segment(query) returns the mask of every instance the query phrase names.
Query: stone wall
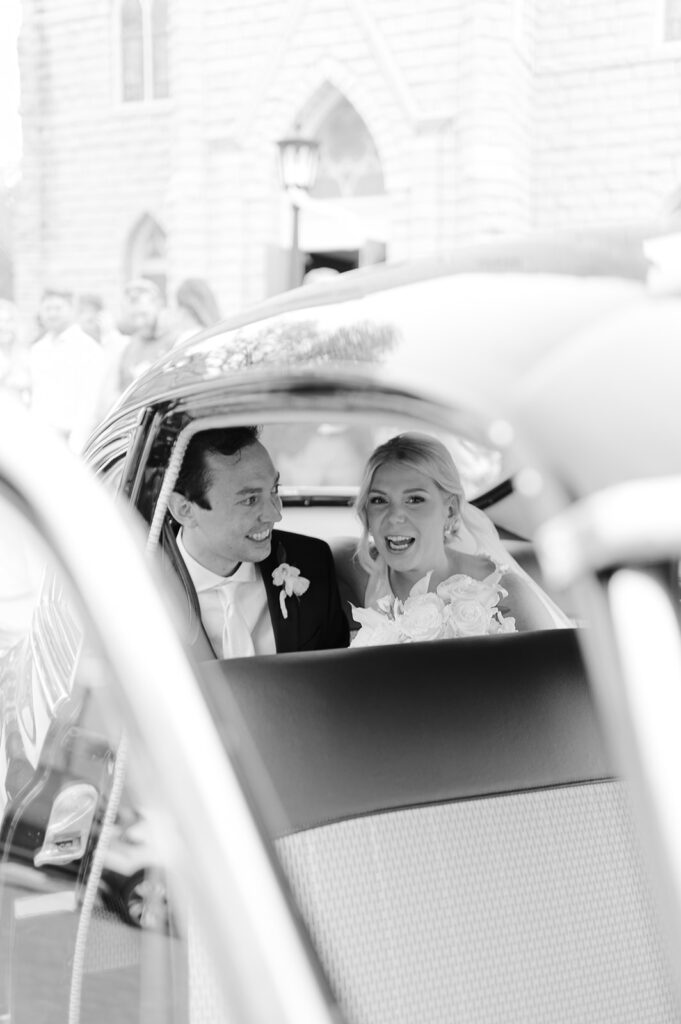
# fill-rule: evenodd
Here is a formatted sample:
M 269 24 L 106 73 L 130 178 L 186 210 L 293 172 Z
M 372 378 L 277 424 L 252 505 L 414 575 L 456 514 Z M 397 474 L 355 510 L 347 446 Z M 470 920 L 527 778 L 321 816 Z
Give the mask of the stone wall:
M 668 195 L 677 188 L 681 177 L 681 66 L 679 44 L 662 44 L 659 21 L 662 5 L 643 0 L 539 0 L 537 15 L 537 53 L 534 71 L 536 103 L 533 189 L 533 221 L 542 228 L 631 223 L 654 219 Z
M 168 234 L 167 269 L 171 292 L 184 276 L 204 276 L 215 289 L 225 314 L 259 300 L 272 286 L 271 264 L 286 246 L 286 204 L 277 179 L 275 143 L 298 122 L 312 124 L 331 88 L 346 96 L 366 123 L 381 158 L 389 206 L 388 258 L 402 259 L 445 251 L 457 243 L 530 230 L 635 222 L 651 218 L 681 179 L 681 59 L 678 46 L 661 46 L 658 35 L 659 10 L 647 0 L 425 0 L 417 6 L 410 0 L 170 0 L 170 99 L 125 105 L 118 98 L 115 0 L 25 0 L 21 44 L 25 158 L 20 214 L 16 229 L 16 296 L 22 306 L 34 305 L 44 284 L 59 280 L 80 290 L 100 292 L 114 309 L 126 274 L 126 250 L 131 230 L 144 214 L 151 214 Z

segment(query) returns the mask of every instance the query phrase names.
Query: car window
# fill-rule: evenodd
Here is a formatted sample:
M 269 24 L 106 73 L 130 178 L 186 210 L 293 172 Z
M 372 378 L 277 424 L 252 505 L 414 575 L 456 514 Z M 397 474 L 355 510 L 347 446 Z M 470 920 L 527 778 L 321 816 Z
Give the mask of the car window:
M 544 628 L 574 620 L 572 610 L 563 606 L 561 596 L 547 592 L 530 539 L 532 526 L 527 510 L 510 485 L 505 453 L 488 446 L 471 441 L 460 434 L 414 420 L 390 420 L 356 412 L 354 418 L 325 418 L 325 407 L 305 419 L 281 420 L 273 410 L 270 422 L 262 409 L 259 438 L 280 477 L 278 490 L 283 506 L 270 522 L 275 530 L 325 540 L 331 548 L 343 608 L 353 635 L 359 627 L 351 608 L 374 604 L 371 587 L 383 585 L 377 577 L 368 586 L 369 555 L 379 567 L 378 550 L 370 536 L 364 558 L 358 548 L 363 521 L 354 508 L 365 466 L 375 448 L 405 432 L 425 435 L 452 455 L 455 475 L 459 476 L 467 501 L 458 504 L 459 513 L 455 528 L 445 534 L 449 562 L 458 572 L 489 573 L 493 562 L 503 574 L 511 574 L 517 593 L 509 598 L 505 584 L 488 607 L 506 607 L 507 629 L 516 618 L 511 608 L 520 607 L 517 629 Z M 150 548 L 157 544 L 163 553 L 169 583 L 180 584 L 186 635 L 200 660 L 223 648 L 211 595 L 196 590 L 196 553 L 184 547 L 187 533 L 175 503 L 178 480 L 188 479 L 186 467 L 201 449 L 202 424 L 209 433 L 229 424 L 228 413 L 222 423 L 218 414 L 188 424 L 172 449 L 166 441 L 172 427 L 160 432 L 158 442 L 148 444 L 147 493 L 140 496 L 149 506 Z M 289 649 L 273 628 L 274 638 L 269 647 L 255 652 L 278 653 Z M 433 520 L 423 532 L 442 536 L 443 524 Z M 210 544 L 228 544 L 231 554 L 233 539 L 221 533 Z M 200 552 L 207 568 L 214 556 L 212 549 Z M 473 557 L 474 564 L 455 559 L 454 551 Z M 426 560 L 422 566 L 423 579 L 433 565 Z M 221 525 L 233 514 L 226 506 Z M 245 557 L 239 547 L 233 561 Z M 209 624 L 208 640 L 204 636 L 206 620 Z M 478 497 L 481 509 L 471 508 Z M 406 537 L 411 548 L 415 538 Z
M 284 423 L 268 424 L 263 427 L 262 438 L 281 474 L 281 483 L 284 493 L 315 493 L 321 488 L 333 488 L 350 493 L 356 492 L 366 460 L 374 448 L 395 435 L 413 427 L 406 422 L 363 424 L 336 422 L 317 423 Z M 471 499 L 490 489 L 503 478 L 504 462 L 500 451 L 460 438 L 442 434 L 441 439 L 447 444 L 459 469 L 467 496 Z
M 188 954 L 185 929 L 180 926 L 168 852 L 176 845 L 173 826 L 162 819 L 160 807 L 137 768 L 134 742 L 128 740 L 113 692 L 115 677 L 98 636 L 68 577 L 26 513 L 0 494 L 0 691 L 1 695 L 0 788 L 0 1015 L 15 1022 L 78 1019 L 82 1021 L 148 1020 L 148 1003 L 155 1005 L 154 1020 L 178 1022 L 189 1019 Z

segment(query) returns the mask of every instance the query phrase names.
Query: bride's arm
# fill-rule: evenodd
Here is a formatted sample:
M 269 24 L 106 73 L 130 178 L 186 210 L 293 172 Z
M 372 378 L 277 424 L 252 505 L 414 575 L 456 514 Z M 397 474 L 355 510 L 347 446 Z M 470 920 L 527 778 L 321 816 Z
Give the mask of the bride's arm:
M 504 574 L 500 582 L 504 589 L 508 592 L 506 597 L 500 601 L 500 607 L 503 614 L 513 616 L 516 621 L 516 627 L 518 631 L 523 631 L 556 628 L 556 623 L 548 610 L 537 596 L 519 575 L 512 572 Z

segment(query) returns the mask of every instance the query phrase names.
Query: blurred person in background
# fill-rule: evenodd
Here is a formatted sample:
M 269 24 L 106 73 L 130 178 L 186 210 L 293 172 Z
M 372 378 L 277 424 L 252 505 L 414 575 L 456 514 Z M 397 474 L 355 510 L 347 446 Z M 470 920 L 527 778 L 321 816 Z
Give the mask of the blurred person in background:
M 148 278 L 140 277 L 129 281 L 123 289 L 124 321 L 130 329 L 130 339 L 121 354 L 119 369 L 121 391 L 126 389 L 130 383 L 173 347 L 177 340 L 178 334 L 160 289 L 156 283 Z
M 109 362 L 98 402 L 99 416 L 104 416 L 119 397 L 135 379 L 153 365 L 158 359 L 172 348 L 178 339 L 178 330 L 172 319 L 160 289 L 155 282 L 148 278 L 140 277 L 129 281 L 123 289 L 123 314 L 121 323 L 128 332 L 129 339 Z
M 178 332 L 178 342 L 183 341 L 220 320 L 221 316 L 218 304 L 207 282 L 201 278 L 187 278 L 179 286 L 176 293 L 176 324 Z
M 82 329 L 101 345 L 105 351 L 120 351 L 128 341 L 116 328 L 111 315 L 106 309 L 103 300 L 98 294 L 84 293 L 79 295 L 77 306 L 77 320 Z
M 74 296 L 70 290 L 61 288 L 49 288 L 44 291 L 40 304 L 39 318 L 43 333 L 29 350 L 31 408 L 36 416 L 51 427 L 76 451 L 80 451 L 98 419 L 97 400 L 106 366 L 106 360 L 101 348 L 75 321 Z
M 28 352 L 22 336 L 19 312 L 15 304 L 9 300 L 0 298 L 0 388 L 15 393 L 24 404 L 28 404 L 30 397 L 30 379 L 28 361 Z

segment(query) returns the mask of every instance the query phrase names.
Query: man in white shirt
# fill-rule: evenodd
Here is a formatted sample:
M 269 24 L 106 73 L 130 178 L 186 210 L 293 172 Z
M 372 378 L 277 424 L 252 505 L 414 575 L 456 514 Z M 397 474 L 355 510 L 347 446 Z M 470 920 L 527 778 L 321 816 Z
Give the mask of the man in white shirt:
M 240 427 L 208 431 L 195 435 L 188 447 L 178 481 L 168 503 L 173 517 L 181 526 L 176 544 L 196 593 L 203 629 L 217 658 L 348 646 L 348 623 L 341 606 L 332 556 L 328 545 L 320 540 L 273 529 L 281 519 L 281 503 L 278 493 L 278 475 L 255 427 Z
M 74 322 L 73 294 L 67 290 L 47 289 L 43 295 L 40 306 L 40 320 L 46 332 L 29 350 L 29 367 L 31 383 L 31 408 L 35 415 L 50 426 L 65 439 L 73 450 L 80 451 L 97 422 L 97 403 L 106 363 L 101 347 Z

